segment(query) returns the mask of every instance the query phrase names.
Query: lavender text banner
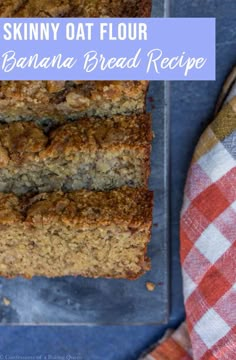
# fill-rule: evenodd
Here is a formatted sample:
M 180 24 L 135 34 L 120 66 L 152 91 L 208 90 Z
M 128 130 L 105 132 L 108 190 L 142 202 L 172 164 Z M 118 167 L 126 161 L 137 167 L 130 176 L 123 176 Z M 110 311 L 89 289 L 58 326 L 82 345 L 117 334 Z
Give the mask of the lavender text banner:
M 11 19 L 1 18 L 0 23 L 0 80 L 215 80 L 215 18 L 157 18 L 145 19 L 77 18 Z

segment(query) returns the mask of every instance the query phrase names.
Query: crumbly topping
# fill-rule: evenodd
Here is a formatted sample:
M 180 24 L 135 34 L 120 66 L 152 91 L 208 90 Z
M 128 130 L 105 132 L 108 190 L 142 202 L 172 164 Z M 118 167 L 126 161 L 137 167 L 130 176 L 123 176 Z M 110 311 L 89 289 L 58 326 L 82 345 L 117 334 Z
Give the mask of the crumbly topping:
M 66 102 L 74 108 L 80 109 L 86 107 L 86 101 L 88 106 L 92 101 L 107 100 L 119 100 L 121 96 L 128 99 L 145 92 L 147 85 L 147 81 L 100 81 L 88 81 L 90 82 L 82 81 L 0 81 L 0 101 L 3 100 L 26 101 L 33 104 L 42 103 L 45 105 L 56 102 L 56 104 Z
M 32 0 L 6 0 L 0 4 L 0 16 L 3 17 L 137 17 L 148 16 L 150 15 L 151 1 L 133 0 L 66 0 L 42 0 L 38 1 Z
M 11 161 L 18 165 L 24 162 L 22 161 L 35 159 L 35 154 L 39 153 L 40 151 L 44 150 L 48 140 L 46 136 L 44 135 L 42 130 L 37 127 L 34 123 L 28 122 L 13 122 L 15 123 L 0 125 L 0 167 L 6 167 L 9 163 Z
M 33 204 L 28 208 L 26 221 L 29 223 L 48 223 L 58 221 L 68 225 L 79 226 L 85 228 L 92 225 L 107 225 L 111 223 L 122 225 L 128 225 L 134 227 L 150 226 L 152 217 L 152 192 L 142 189 L 132 189 L 128 187 L 124 187 L 120 189 L 107 192 L 92 192 L 84 190 L 64 194 L 59 192 L 40 195 L 32 199 Z
M 23 218 L 21 211 L 19 198 L 18 198 L 12 194 L 8 194 L 0 193 L 0 225 L 7 225 L 21 222 Z
M 69 123 L 58 128 L 49 135 L 50 144 L 45 151 L 40 154 L 41 157 L 57 157 L 61 154 L 68 156 L 78 151 L 87 149 L 91 151 L 94 151 L 98 149 L 127 147 L 131 148 L 138 147 L 149 146 L 152 139 L 150 114 L 140 114 L 142 115 L 124 116 L 115 116 L 109 119 L 98 120 L 94 118 L 88 119 L 82 119 L 76 122 Z
M 59 126 L 56 130 L 52 131 L 46 136 L 40 128 L 32 122 L 25 122 L 21 121 L 0 125 L 0 168 L 3 168 L 11 164 L 19 165 L 26 162 L 37 161 L 40 159 L 55 158 L 65 158 L 76 155 L 76 152 L 83 150 L 95 151 L 99 149 L 112 149 L 124 147 L 130 148 L 141 147 L 145 147 L 150 148 L 150 142 L 152 137 L 151 128 L 151 121 L 149 113 L 140 115 L 126 116 L 115 116 L 110 119 L 94 119 L 96 118 L 83 119 Z
M 53 224 L 57 222 L 70 226 L 78 226 L 83 229 L 91 226 L 115 224 L 127 226 L 128 225 L 133 232 L 138 226 L 139 230 L 145 228 L 150 228 L 152 219 L 152 206 L 153 196 L 152 192 L 144 189 L 134 189 L 127 187 L 107 192 L 96 192 L 84 190 L 76 191 L 64 194 L 62 192 L 48 193 L 41 194 L 33 197 L 28 197 L 20 199 L 12 194 L 4 194 L 0 193 L 0 224 L 22 223 L 23 219 L 28 224 Z

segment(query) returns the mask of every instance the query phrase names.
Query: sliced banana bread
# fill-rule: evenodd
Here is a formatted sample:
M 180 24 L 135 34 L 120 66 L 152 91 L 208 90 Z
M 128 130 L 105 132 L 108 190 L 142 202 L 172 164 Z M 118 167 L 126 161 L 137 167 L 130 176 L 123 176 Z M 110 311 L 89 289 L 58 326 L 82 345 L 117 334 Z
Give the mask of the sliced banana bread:
M 142 189 L 123 188 L 107 192 L 91 192 L 84 190 L 64 194 L 59 192 L 55 193 L 49 193 L 21 199 L 12 194 L 0 194 L 0 275 L 7 277 L 23 276 L 29 278 L 38 275 L 52 277 L 70 275 L 81 275 L 89 277 L 107 277 L 135 279 L 149 269 L 149 261 L 147 257 L 146 250 L 150 235 L 152 219 L 152 206 L 153 196 L 152 192 Z
M 19 195 L 29 192 L 35 193 L 62 190 L 67 191 L 81 189 L 107 190 L 127 185 L 134 187 L 146 187 L 150 170 L 150 154 L 151 146 L 150 142 L 152 138 L 151 121 L 149 113 L 129 116 L 115 116 L 109 119 L 98 119 L 94 118 L 82 119 L 61 126 L 45 135 L 43 131 L 32 122 L 16 122 L 9 124 L 0 125 L 0 192 L 12 192 Z
M 132 112 L 140 113 L 144 111 L 145 103 L 145 99 L 148 83 L 147 81 L 100 81 L 96 82 L 92 81 L 87 82 L 77 81 L 4 81 L 0 83 L 0 121 L 5 122 L 24 120 L 32 120 L 39 119 L 47 125 L 53 123 L 80 116 L 108 116 L 116 114 L 128 114 Z M 7 1 L 0 1 L 0 17 L 119 17 L 149 17 L 151 12 L 151 0 L 82 0 L 53 0 L 49 1 L 45 0 L 9 0 Z
M 110 116 L 117 114 L 142 113 L 145 109 L 145 101 L 148 83 L 147 81 L 118 81 L 114 82 L 110 81 L 90 81 L 86 82 L 76 81 L 2 81 L 0 84 L 0 122 L 9 122 L 21 120 L 34 120 L 47 128 L 53 127 L 56 123 L 62 123 L 75 118 L 87 116 L 97 116 L 101 117 Z

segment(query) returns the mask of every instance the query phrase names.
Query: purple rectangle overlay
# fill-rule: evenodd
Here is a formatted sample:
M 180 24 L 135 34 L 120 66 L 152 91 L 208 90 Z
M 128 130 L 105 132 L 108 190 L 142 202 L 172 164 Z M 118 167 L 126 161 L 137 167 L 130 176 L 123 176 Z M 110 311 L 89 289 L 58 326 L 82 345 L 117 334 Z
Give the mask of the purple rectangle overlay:
M 215 80 L 215 18 L 144 18 L 140 19 L 102 18 L 41 18 L 14 19 L 0 18 L 0 80 Z

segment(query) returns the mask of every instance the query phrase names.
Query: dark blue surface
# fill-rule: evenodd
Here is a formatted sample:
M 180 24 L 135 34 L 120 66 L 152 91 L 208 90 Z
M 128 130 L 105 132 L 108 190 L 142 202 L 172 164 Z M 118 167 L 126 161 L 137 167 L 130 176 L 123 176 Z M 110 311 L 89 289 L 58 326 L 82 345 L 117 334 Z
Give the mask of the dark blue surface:
M 211 118 L 215 102 L 225 77 L 235 63 L 236 59 L 235 49 L 236 43 L 236 3 L 231 0 L 172 0 L 171 7 L 171 15 L 184 17 L 199 16 L 210 16 L 217 17 L 217 73 L 215 82 L 171 82 L 171 169 L 172 173 L 171 180 L 172 209 L 171 224 L 172 233 L 171 238 L 171 289 L 172 301 L 170 321 L 170 326 L 176 326 L 180 323 L 184 316 L 178 251 L 179 247 L 178 224 L 184 183 L 191 156 L 199 136 Z M 149 345 L 158 339 L 163 333 L 165 326 L 146 326 L 144 327 L 32 327 L 7 327 L 1 328 L 0 345 L 0 353 L 10 355 L 42 355 L 47 354 L 61 356 L 69 355 L 77 357 L 73 360 L 134 360 Z

